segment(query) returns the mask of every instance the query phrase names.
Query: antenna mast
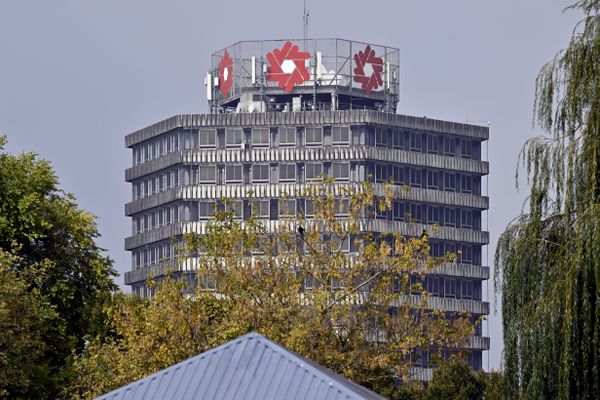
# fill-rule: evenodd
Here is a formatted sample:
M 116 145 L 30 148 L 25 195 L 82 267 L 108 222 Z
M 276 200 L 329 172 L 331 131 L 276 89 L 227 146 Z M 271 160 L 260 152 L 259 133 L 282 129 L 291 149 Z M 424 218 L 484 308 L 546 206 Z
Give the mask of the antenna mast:
M 306 40 L 308 36 L 309 13 L 309 12 L 306 6 L 306 0 L 304 0 L 303 22 L 303 37 L 305 48 L 306 46 Z

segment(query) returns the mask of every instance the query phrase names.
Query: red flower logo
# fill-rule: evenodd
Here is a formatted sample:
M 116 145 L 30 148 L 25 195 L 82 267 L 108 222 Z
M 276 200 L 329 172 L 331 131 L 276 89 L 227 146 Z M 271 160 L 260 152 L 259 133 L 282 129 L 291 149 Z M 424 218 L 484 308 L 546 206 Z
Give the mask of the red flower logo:
M 369 93 L 383 85 L 381 74 L 383 71 L 383 59 L 380 57 L 376 57 L 375 52 L 368 44 L 364 51 L 360 51 L 354 55 L 354 58 L 356 66 L 354 69 L 354 81 L 360 83 L 362 89 Z M 366 71 L 364 70 L 369 67 L 370 67 L 372 71 L 368 76 Z
M 310 78 L 309 72 L 306 67 L 306 61 L 310 56 L 310 52 L 300 52 L 298 46 L 287 41 L 281 49 L 275 49 L 271 52 L 267 54 L 267 59 L 271 66 L 267 68 L 267 75 L 266 80 L 271 81 L 278 82 L 278 86 L 283 89 L 287 93 L 291 92 L 294 86 L 301 84 Z
M 233 60 L 226 49 L 223 56 L 220 61 L 219 68 L 219 88 L 225 98 L 226 98 L 233 84 Z

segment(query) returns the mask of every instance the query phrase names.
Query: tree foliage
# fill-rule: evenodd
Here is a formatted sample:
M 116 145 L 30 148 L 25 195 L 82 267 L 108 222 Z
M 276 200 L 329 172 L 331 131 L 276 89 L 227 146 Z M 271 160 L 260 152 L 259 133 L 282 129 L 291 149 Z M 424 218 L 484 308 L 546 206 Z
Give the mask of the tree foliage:
M 504 376 L 501 372 L 493 371 L 487 374 L 482 371 L 473 372 L 465 362 L 459 359 L 454 359 L 441 363 L 439 368 L 434 371 L 433 378 L 423 395 L 425 399 L 432 400 L 498 400 L 505 399 L 505 383 Z M 419 399 L 422 397 L 415 397 Z
M 56 378 L 50 373 L 53 369 L 48 354 L 52 349 L 53 344 L 48 342 L 49 337 L 59 338 L 64 327 L 53 307 L 40 294 L 38 289 L 29 290 L 28 285 L 11 269 L 11 256 L 0 251 L 0 333 L 0 398 L 47 398 L 47 387 L 56 384 Z
M 0 137 L 0 235 L 1 271 L 3 287 L 0 307 L 3 311 L 2 334 L 6 340 L 0 348 L 0 358 L 5 366 L 30 365 L 30 370 L 5 370 L 6 374 L 0 376 L 0 391 L 8 397 L 55 398 L 69 378 L 68 358 L 72 352 L 79 352 L 83 347 L 83 337 L 94 329 L 94 305 L 104 300 L 114 288 L 112 263 L 95 244 L 98 232 L 92 215 L 78 208 L 72 196 L 61 192 L 49 162 L 38 159 L 34 153 L 26 153 L 15 156 L 4 152 L 5 137 Z M 23 314 L 23 324 L 19 327 L 11 325 L 20 310 Z M 14 346 L 9 344 L 20 335 L 13 336 L 15 329 L 23 329 L 22 342 L 14 342 Z M 11 381 L 12 372 L 24 374 L 22 379 Z M 14 287 L 10 288 L 9 280 L 14 280 Z
M 482 400 L 485 387 L 485 381 L 483 376 L 476 376 L 470 369 L 466 363 L 459 361 L 444 362 L 433 374 L 433 378 L 428 387 L 428 398 L 432 400 Z
M 229 302 L 221 301 L 209 293 L 199 293 L 192 299 L 186 294 L 183 281 L 169 277 L 164 280 L 152 299 L 141 299 L 135 296 L 120 295 L 106 310 L 112 334 L 104 336 L 92 337 L 83 356 L 74 357 L 75 368 L 78 376 L 77 380 L 70 390 L 73 398 L 92 398 L 197 354 L 217 346 L 232 338 L 231 334 L 226 331 L 220 331 Z
M 503 373 L 498 371 L 492 371 L 486 376 L 485 383 L 485 387 L 483 397 L 486 400 L 501 400 L 506 398 L 505 396 L 506 392 L 505 379 Z
M 504 358 L 508 399 L 596 399 L 600 389 L 600 187 L 600 0 L 583 0 L 575 3 L 571 8 L 583 11 L 585 16 L 575 29 L 568 47 L 542 68 L 536 81 L 535 119 L 548 135 L 528 140 L 519 158 L 526 169 L 530 185 L 528 208 L 501 234 L 496 253 L 496 284 L 501 293 L 504 333 Z
M 391 193 L 375 193 L 371 186 L 345 186 L 327 182 L 310 187 L 303 196 L 314 201 L 314 218 L 265 221 L 255 218 L 244 221 L 237 221 L 230 211 L 217 212 L 214 220 L 208 222 L 202 235 L 187 235 L 183 263 L 196 262 L 194 279 L 186 283 L 185 274 L 157 282 L 156 294 L 152 299 L 141 301 L 127 300 L 108 311 L 115 335 L 107 339 L 91 339 L 83 356 L 76 359 L 79 381 L 73 389 L 76 397 L 94 396 L 142 377 L 251 331 L 255 331 L 361 384 L 390 396 L 396 395 L 398 379 L 406 381 L 414 349 L 421 348 L 433 351 L 460 348 L 474 331 L 468 314 L 452 320 L 444 318 L 444 312 L 427 309 L 430 295 L 424 289 L 420 278 L 441 260 L 429 256 L 428 236 L 409 238 L 395 234 L 378 236 L 363 233 L 369 229 L 363 216 L 375 207 L 385 210 L 391 205 Z M 357 251 L 352 255 L 342 250 L 349 239 Z

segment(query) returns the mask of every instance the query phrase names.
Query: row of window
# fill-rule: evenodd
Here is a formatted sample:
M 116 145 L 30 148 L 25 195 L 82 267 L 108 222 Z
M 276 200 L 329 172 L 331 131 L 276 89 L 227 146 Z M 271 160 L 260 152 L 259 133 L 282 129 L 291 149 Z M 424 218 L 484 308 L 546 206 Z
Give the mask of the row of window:
M 213 216 L 216 208 L 230 212 L 236 217 L 241 219 L 245 216 L 253 215 L 259 218 L 271 219 L 286 218 L 294 218 L 300 207 L 305 207 L 309 219 L 314 212 L 314 203 L 310 201 L 302 202 L 294 200 L 258 200 L 250 202 L 233 201 L 216 205 L 211 202 L 186 202 L 177 206 L 171 206 L 161 207 L 149 212 L 135 216 L 132 225 L 133 234 L 138 234 L 165 226 L 180 221 L 186 221 L 207 220 Z M 451 242 L 430 240 L 431 256 L 443 257 L 449 254 L 455 254 L 459 263 L 481 265 L 481 246 L 466 243 L 458 244 Z M 358 252 L 354 239 L 349 239 L 340 245 L 340 250 L 346 252 Z M 341 201 L 336 207 L 338 215 L 343 216 L 347 211 L 347 202 Z M 395 247 L 392 238 L 386 238 L 389 242 L 391 247 Z
M 134 181 L 132 185 L 132 199 L 137 200 L 173 188 L 179 185 L 206 184 L 230 184 L 271 183 L 286 182 L 290 183 L 318 181 L 324 176 L 334 177 L 336 181 L 347 182 L 350 178 L 350 163 L 346 162 L 322 163 L 309 163 L 255 164 L 251 165 L 247 164 L 184 166 L 177 167 L 162 171 L 156 174 Z
M 317 181 L 326 175 L 340 182 L 359 182 L 367 180 L 374 182 L 393 182 L 397 184 L 420 188 L 479 195 L 481 194 L 481 176 L 465 173 L 443 171 L 396 164 L 333 162 L 307 162 L 303 163 L 240 164 L 198 165 L 174 167 L 135 181 L 132 186 L 134 200 L 149 196 L 180 185 L 211 184 L 220 184 L 301 183 Z
M 479 141 L 447 135 L 368 125 L 359 125 L 355 126 L 323 126 L 289 127 L 221 128 L 179 129 L 163 134 L 158 137 L 133 146 L 133 164 L 137 165 L 165 155 L 177 150 L 201 148 L 234 148 L 304 146 L 373 146 L 472 159 L 481 160 L 481 146 Z
M 132 233 L 137 234 L 156 229 L 181 221 L 190 221 L 192 216 L 192 210 L 194 207 L 190 207 L 189 203 L 184 203 L 182 204 L 161 206 L 153 209 L 150 211 L 132 217 Z
M 207 220 L 212 218 L 217 209 L 230 211 L 236 219 L 247 219 L 253 216 L 258 218 L 276 220 L 282 218 L 295 218 L 299 216 L 303 216 L 310 219 L 315 215 L 315 205 L 313 200 L 307 199 L 265 199 L 263 200 L 232 200 L 225 203 L 205 200 L 197 202 L 182 202 L 178 204 L 161 206 L 144 213 L 137 214 L 132 219 L 132 234 L 138 234 L 181 221 Z M 477 210 L 427 204 L 406 202 L 395 200 L 391 209 L 384 212 L 374 207 L 365 208 L 364 217 L 451 227 L 481 230 L 481 212 Z M 348 215 L 348 199 L 339 199 L 335 206 L 336 214 L 341 217 Z
M 374 182 L 386 182 L 390 181 L 398 184 L 421 188 L 480 195 L 481 191 L 481 176 L 475 175 L 424 168 L 388 163 L 384 164 L 376 163 L 367 163 L 366 168 L 367 180 Z
M 207 220 L 213 217 L 216 209 L 231 212 L 234 218 L 243 219 L 247 219 L 252 216 L 262 219 L 269 219 L 276 220 L 280 218 L 286 218 L 295 217 L 301 214 L 308 218 L 314 217 L 315 209 L 314 201 L 301 199 L 265 199 L 263 200 L 254 200 L 250 201 L 232 200 L 225 203 L 210 201 L 198 201 L 198 218 L 201 220 Z M 338 216 L 347 216 L 348 212 L 348 200 L 344 199 L 340 199 L 338 204 L 335 206 Z
M 467 278 L 455 278 L 443 276 L 432 275 L 428 275 L 423 277 L 415 276 L 411 276 L 410 283 L 413 294 L 419 294 L 421 289 L 431 293 L 434 297 L 474 300 L 480 301 L 482 297 L 481 281 Z M 399 287 L 398 282 L 394 282 L 394 290 L 398 291 Z
M 440 357 L 444 361 L 449 361 L 457 357 L 465 357 L 465 361 L 473 371 L 478 371 L 482 369 L 482 354 L 481 350 L 475 350 L 467 352 L 466 355 L 462 354 L 455 354 L 457 351 L 444 350 L 440 352 L 432 352 L 422 349 L 416 349 L 411 352 L 412 363 L 415 367 L 428 368 L 435 368 L 439 366 Z M 482 329 L 476 327 L 476 331 L 480 331 Z M 481 337 L 481 334 L 477 335 Z
M 257 147 L 271 147 L 292 146 L 363 145 L 412 151 L 472 159 L 480 159 L 480 141 L 446 135 L 405 130 L 394 128 L 367 125 L 365 126 L 300 127 L 258 128 L 226 128 L 222 130 L 224 139 L 220 146 L 218 138 L 221 130 L 213 129 L 203 129 L 199 130 L 200 142 L 200 147 L 219 148 L 248 146 Z
M 447 206 L 407 202 L 395 200 L 391 209 L 382 212 L 375 207 L 370 208 L 367 216 L 381 219 L 437 225 L 451 227 L 480 230 L 481 228 L 481 211 L 465 208 L 459 208 Z
M 480 281 L 464 278 L 451 278 L 433 275 L 428 275 L 422 283 L 424 289 L 438 297 L 447 297 L 451 298 L 481 300 L 481 288 Z M 132 263 L 133 269 L 144 268 L 164 262 L 175 260 L 182 243 L 174 243 L 170 241 L 162 241 L 146 247 L 137 249 L 132 251 Z M 431 241 L 431 255 L 435 257 L 442 257 L 450 253 L 456 255 L 456 262 L 464 264 L 481 265 L 481 246 L 463 243 L 440 241 Z M 337 243 L 341 251 L 350 253 L 358 251 L 356 244 L 356 237 L 353 237 Z M 330 238 L 324 237 L 324 242 Z M 417 277 L 413 279 L 422 279 Z
M 481 265 L 482 261 L 481 245 L 466 243 L 452 242 L 434 239 L 429 240 L 430 251 L 430 255 L 434 257 L 445 257 L 451 254 L 456 256 L 456 262 L 464 264 L 477 265 Z M 384 237 L 384 240 L 388 240 L 392 248 L 394 248 L 394 244 L 392 240 Z
M 132 196 L 133 200 L 137 200 L 179 186 L 180 177 L 183 173 L 184 168 L 170 168 L 148 177 L 135 181 L 132 185 Z
M 324 176 L 330 176 L 341 182 L 350 181 L 350 163 L 346 162 L 318 163 L 305 163 L 254 164 L 250 165 L 235 164 L 225 165 L 202 165 L 198 166 L 198 184 L 216 184 L 243 183 L 248 184 L 252 183 L 305 182 L 316 181 L 320 179 Z
M 134 146 L 132 154 L 133 158 L 133 165 L 138 165 L 179 150 L 197 148 L 197 130 L 181 129 L 165 133 L 157 137 Z
M 171 243 L 170 241 L 163 241 L 144 248 L 132 251 L 132 265 L 134 269 L 146 268 L 160 263 L 173 262 L 177 259 L 178 250 L 182 244 Z
M 397 132 L 392 129 L 380 127 L 366 127 L 365 141 L 364 144 L 384 148 L 390 148 L 455 157 L 480 160 L 481 156 L 480 151 L 481 146 L 479 141 L 469 139 L 431 133 L 425 133 L 410 131 Z
M 249 128 L 229 128 L 221 129 L 211 128 L 199 130 L 199 148 L 231 148 L 262 147 L 311 146 L 336 145 L 350 145 L 350 127 L 346 126 L 322 127 L 309 127 L 290 127 L 268 128 L 263 127 Z
M 365 210 L 365 217 L 444 226 L 480 230 L 481 228 L 481 212 L 477 210 L 427 204 L 404 202 L 396 200 L 390 210 L 381 211 L 375 207 L 370 207 Z M 247 219 L 251 216 L 276 220 L 280 217 L 294 217 L 302 215 L 307 218 L 314 216 L 315 210 L 314 201 L 309 199 L 267 199 L 249 201 L 235 200 L 229 201 L 224 205 L 211 201 L 198 201 L 198 219 L 203 220 L 212 218 L 216 209 L 226 209 L 233 212 L 235 218 Z M 339 205 L 334 206 L 338 216 L 348 216 L 348 199 L 339 199 Z

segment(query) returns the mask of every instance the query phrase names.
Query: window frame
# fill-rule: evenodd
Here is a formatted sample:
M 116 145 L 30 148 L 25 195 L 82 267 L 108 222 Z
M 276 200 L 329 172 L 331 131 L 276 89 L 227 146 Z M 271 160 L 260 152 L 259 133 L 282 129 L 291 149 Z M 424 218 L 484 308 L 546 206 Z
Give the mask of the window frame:
M 350 126 L 332 126 L 331 132 L 332 138 L 332 145 L 349 145 L 350 141 Z M 345 133 L 345 140 L 344 137 L 344 131 Z M 338 137 L 336 141 L 336 136 Z
M 438 206 L 434 206 L 428 205 L 426 206 L 427 210 L 427 223 L 429 224 L 433 224 L 440 225 L 440 210 Z
M 429 189 L 439 190 L 440 185 L 439 184 L 439 175 L 440 175 L 439 171 L 429 170 L 427 170 L 427 178 L 426 187 Z
M 229 164 L 225 165 L 225 182 L 228 183 L 242 183 L 243 181 L 243 166 L 240 164 Z M 230 176 L 230 172 L 231 172 L 235 173 L 233 177 Z M 238 180 L 237 173 L 239 169 L 239 178 Z
M 385 164 L 376 163 L 374 168 L 375 172 L 374 176 L 375 180 L 375 182 L 385 182 L 389 179 L 389 175 L 388 166 L 389 165 Z
M 310 146 L 322 146 L 323 144 L 323 128 L 319 126 L 308 126 L 306 127 L 305 128 L 305 143 L 307 147 Z M 313 140 L 309 140 L 309 132 L 316 134 L 314 135 L 319 134 L 320 140 L 314 140 L 315 138 L 310 138 L 313 139 Z
M 278 208 L 278 217 L 296 217 L 297 213 L 297 203 L 296 199 L 279 199 Z M 293 207 L 288 207 L 293 203 Z
M 204 128 L 199 130 L 198 143 L 198 147 L 201 148 L 216 148 L 217 142 L 217 130 L 213 128 L 214 129 L 208 129 Z M 210 138 L 211 132 L 212 134 L 212 142 L 211 144 Z M 203 138 L 207 138 L 209 140 L 204 141 Z
M 465 139 L 461 140 L 461 158 L 469 159 L 473 159 L 473 144 L 471 140 L 468 140 Z
M 204 201 L 204 200 L 198 202 L 198 219 L 201 220 L 208 220 L 214 217 L 215 212 L 216 208 L 216 205 L 214 201 Z
M 282 182 L 296 182 L 297 178 L 297 169 L 296 164 L 292 163 L 281 163 L 278 165 L 279 177 L 279 181 Z M 287 176 L 289 171 L 293 171 L 293 178 Z M 283 177 L 282 171 L 285 170 L 285 177 Z
M 427 134 L 427 152 L 431 154 L 440 154 L 440 149 L 439 136 L 435 134 Z
M 455 227 L 457 226 L 456 213 L 457 209 L 449 207 L 445 207 L 444 212 L 444 226 Z
M 323 164 L 318 162 L 309 162 L 305 163 L 305 180 L 308 182 L 313 181 L 317 181 L 321 178 L 323 177 Z M 318 174 L 316 174 L 316 169 L 320 170 Z M 309 170 L 312 170 L 310 174 L 310 175 L 314 175 L 313 176 L 309 176 Z
M 345 182 L 350 180 L 350 164 L 347 162 L 332 162 L 331 165 L 330 172 L 330 176 L 334 178 L 336 182 L 337 181 L 341 181 Z M 343 167 L 347 168 L 347 175 L 342 177 L 341 173 L 343 169 Z M 336 169 L 340 172 L 340 176 L 336 176 Z
M 270 129 L 263 127 L 253 127 L 251 130 L 251 143 L 253 147 L 269 147 L 270 143 Z
M 270 165 L 268 164 L 253 164 L 251 165 L 252 175 L 252 183 L 268 183 L 270 180 Z M 263 168 L 266 169 L 266 179 L 265 176 L 264 178 L 262 173 L 259 173 L 260 177 L 256 179 L 256 172 L 262 170 Z
M 456 173 L 444 172 L 444 191 L 455 192 L 457 191 L 456 186 Z
M 414 131 L 409 133 L 409 147 L 410 151 L 417 152 L 423 152 L 423 134 L 419 132 Z
M 375 129 L 375 146 L 377 147 L 388 148 L 389 146 L 389 140 L 388 129 L 383 127 L 376 126 Z
M 216 183 L 217 175 L 217 166 L 215 165 L 199 165 L 198 172 L 198 182 L 201 184 L 206 183 L 210 183 L 214 184 Z M 210 179 L 203 179 L 202 175 L 202 169 L 212 169 L 213 171 L 213 177 Z M 172 181 L 171 179 L 171 183 L 173 183 Z
M 453 278 L 444 278 L 444 298 L 457 298 L 457 294 L 456 296 L 457 290 L 457 280 Z
M 400 165 L 394 165 L 393 168 L 393 183 L 399 185 L 404 185 L 406 184 L 405 171 L 406 170 L 404 166 Z
M 443 155 L 448 156 L 455 156 L 456 150 L 456 146 L 455 139 L 451 137 L 445 136 L 443 139 Z
M 315 204 L 313 199 L 305 199 L 305 203 L 303 211 L 304 215 L 304 217 L 309 218 L 314 217 L 315 213 Z
M 244 136 L 242 128 L 225 128 L 225 148 L 231 148 L 240 147 L 243 143 L 243 136 Z M 239 135 L 239 142 L 237 141 Z M 233 139 L 233 141 L 230 140 Z
M 423 186 L 423 170 L 419 168 L 410 168 L 410 185 L 411 187 L 415 187 L 422 188 Z
M 474 224 L 473 223 L 473 214 L 472 210 L 462 209 L 461 212 L 461 227 L 469 229 L 473 229 Z
M 278 129 L 279 145 L 283 147 L 288 146 L 296 146 L 297 142 L 297 128 L 295 127 L 279 127 Z M 293 133 L 293 141 L 289 141 L 289 137 L 290 133 Z M 284 136 L 286 140 L 286 141 L 281 140 Z M 285 132 L 285 134 L 282 133 Z
M 233 214 L 233 218 L 236 219 L 242 219 L 243 217 L 243 201 L 241 200 L 229 200 L 224 203 L 224 208 L 226 212 L 232 212 Z
M 261 199 L 259 200 L 251 200 L 251 211 L 253 216 L 260 219 L 270 219 L 270 199 Z M 266 205 L 266 213 L 264 213 L 265 209 Z M 255 211 L 258 210 L 258 213 Z
M 404 207 L 404 203 L 400 201 L 395 200 L 393 203 L 392 210 L 392 216 L 393 220 L 398 221 L 404 221 L 405 217 Z
M 465 193 L 472 194 L 473 192 L 473 176 L 468 174 L 461 174 L 461 193 Z

